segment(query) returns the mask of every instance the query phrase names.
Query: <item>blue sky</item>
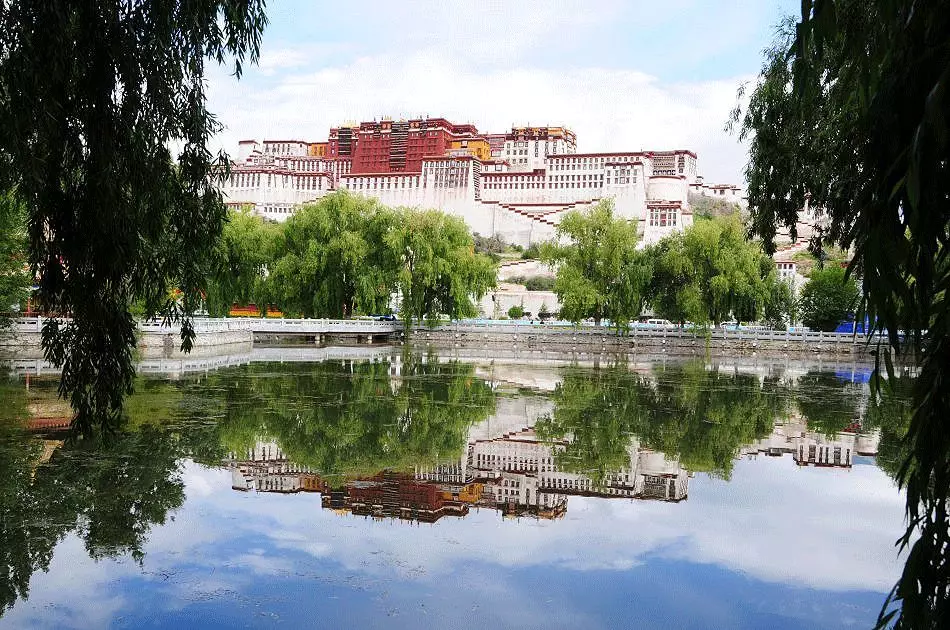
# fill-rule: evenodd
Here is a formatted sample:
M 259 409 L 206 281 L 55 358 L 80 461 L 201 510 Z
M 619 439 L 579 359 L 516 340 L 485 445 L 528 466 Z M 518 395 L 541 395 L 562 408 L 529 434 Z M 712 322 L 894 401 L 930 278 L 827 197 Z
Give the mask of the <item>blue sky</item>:
M 325 139 L 329 127 L 346 121 L 425 114 L 474 123 L 483 131 L 502 131 L 513 124 L 564 124 L 576 130 L 580 151 L 692 148 L 700 154 L 700 171 L 711 181 L 738 182 L 745 159 L 743 147 L 723 129 L 740 84 L 753 78 L 761 63 L 761 51 L 772 41 L 776 23 L 799 7 L 795 0 L 669 0 L 654 3 L 637 0 L 480 1 L 352 2 L 338 3 L 273 0 L 268 9 L 271 23 L 264 37 L 261 62 L 238 83 L 223 70 L 211 73 L 211 106 L 226 127 L 219 144 L 232 151 L 240 138 L 276 138 Z

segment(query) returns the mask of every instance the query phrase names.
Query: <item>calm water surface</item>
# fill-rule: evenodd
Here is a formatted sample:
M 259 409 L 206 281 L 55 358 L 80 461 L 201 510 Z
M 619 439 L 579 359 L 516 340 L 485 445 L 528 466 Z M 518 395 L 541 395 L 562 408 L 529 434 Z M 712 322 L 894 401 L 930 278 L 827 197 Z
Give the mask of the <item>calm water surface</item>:
M 57 427 L 69 413 L 55 397 L 56 376 L 14 373 L 0 384 L 0 628 L 378 627 L 391 628 L 869 628 L 902 565 L 892 544 L 903 528 L 903 500 L 892 479 L 908 406 L 899 396 L 873 405 L 865 385 L 871 367 L 627 361 L 595 365 L 438 357 L 384 349 L 258 352 L 212 370 L 143 376 L 128 406 L 128 425 L 106 440 L 70 440 Z

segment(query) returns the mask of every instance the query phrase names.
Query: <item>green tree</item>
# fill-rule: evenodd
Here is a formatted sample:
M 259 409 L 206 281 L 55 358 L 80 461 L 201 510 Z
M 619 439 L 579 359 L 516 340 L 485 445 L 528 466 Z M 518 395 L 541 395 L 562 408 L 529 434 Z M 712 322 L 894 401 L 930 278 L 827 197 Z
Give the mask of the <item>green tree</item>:
M 564 244 L 554 241 L 544 244 L 540 251 L 542 260 L 557 270 L 553 289 L 562 305 L 561 313 L 564 318 L 576 322 L 592 317 L 598 325 L 607 318 L 620 329 L 640 315 L 644 306 L 651 273 L 649 258 L 636 250 L 638 238 L 636 225 L 624 218 L 615 216 L 612 202 L 605 199 L 585 212 L 572 211 L 563 218 L 557 229 L 558 237 Z
M 802 288 L 799 298 L 799 310 L 804 325 L 817 330 L 829 332 L 835 330 L 841 321 L 854 314 L 860 298 L 860 292 L 854 279 L 846 275 L 846 270 L 837 265 L 814 270 L 806 283 Z
M 216 317 L 226 316 L 234 303 L 244 306 L 253 303 L 259 307 L 262 315 L 266 313 L 269 296 L 267 282 L 270 267 L 274 260 L 276 242 L 280 227 L 251 214 L 247 208 L 228 213 L 228 220 L 215 247 L 212 261 L 213 265 L 207 284 L 206 303 L 209 314 Z
M 731 317 L 752 321 L 761 317 L 769 297 L 768 279 L 775 274 L 774 264 L 764 265 L 759 244 L 745 239 L 745 230 L 738 216 L 731 215 L 713 219 L 698 220 L 683 231 L 668 236 L 655 246 L 651 252 L 655 263 L 651 293 L 657 314 L 672 321 L 688 320 L 698 324 L 719 323 Z
M 538 243 L 534 243 L 525 248 L 521 255 L 521 260 L 532 260 L 540 258 L 540 246 Z
M 772 328 L 783 330 L 798 320 L 798 307 L 789 283 L 779 278 L 769 257 L 765 257 L 773 268 L 770 274 L 766 278 L 764 311 L 763 318 Z
M 950 410 L 950 392 L 944 377 L 950 370 L 950 312 L 944 295 L 950 279 L 945 247 L 950 237 L 950 102 L 950 15 L 945 2 L 922 3 L 911 0 L 804 0 L 800 20 L 787 22 L 768 54 L 746 110 L 736 109 L 735 119 L 750 142 L 747 187 L 753 228 L 772 249 L 777 228 L 787 227 L 794 235 L 799 213 L 807 197 L 822 219 L 812 246 L 816 249 L 829 242 L 854 252 L 851 269 L 862 278 L 863 300 L 869 320 L 888 334 L 890 350 L 899 355 L 904 348 L 901 331 L 906 329 L 920 372 L 914 386 L 914 413 L 906 435 L 908 449 L 897 478 L 905 490 L 908 527 L 900 541 L 909 550 L 904 570 L 879 620 L 881 627 L 891 623 L 900 628 L 943 628 L 950 623 L 950 522 L 946 504 L 950 491 L 950 432 L 945 429 Z M 891 373 L 892 355 L 883 346 L 878 355 Z M 871 382 L 877 388 L 887 384 L 878 375 Z
M 400 315 L 408 330 L 413 322 L 434 322 L 441 314 L 456 319 L 478 315 L 477 301 L 496 284 L 497 270 L 495 263 L 486 256 L 475 252 L 471 234 L 462 219 L 434 210 L 416 210 L 408 209 L 399 211 L 394 229 L 390 231 L 387 240 L 398 261 L 397 287 L 401 297 Z
M 221 440 L 235 453 L 245 451 L 260 440 L 274 440 L 294 463 L 312 467 L 325 476 L 371 475 L 385 469 L 410 471 L 416 466 L 457 460 L 462 455 L 470 425 L 486 418 L 494 409 L 495 395 L 487 381 L 477 378 L 471 365 L 408 354 L 403 357 L 399 377 L 392 374 L 392 362 L 322 362 L 275 375 L 271 365 L 259 364 L 212 375 L 206 383 L 195 388 L 189 397 L 189 407 L 196 407 L 195 420 L 199 420 L 208 404 L 213 406 L 220 417 Z M 257 376 L 264 371 L 270 376 L 265 379 Z
M 913 414 L 913 396 L 914 378 L 906 371 L 889 380 L 887 389 L 872 397 L 867 407 L 862 423 L 862 430 L 867 431 L 880 430 L 881 434 L 878 452 L 875 461 L 877 465 L 895 479 L 899 479 L 904 462 L 908 459 L 910 443 L 905 439 Z
M 681 233 L 676 233 L 663 239 L 646 251 L 653 261 L 653 273 L 648 293 L 651 306 L 657 315 L 674 322 L 690 321 L 699 324 L 705 324 L 709 321 L 703 293 L 694 264 L 687 256 L 686 240 Z
M 0 196 L 0 328 L 9 321 L 9 316 L 15 307 L 23 309 L 29 296 L 30 278 L 28 271 L 28 242 L 26 232 L 26 214 L 24 205 L 15 192 L 10 190 Z
M 171 434 L 149 428 L 133 433 L 117 432 L 107 438 L 81 439 L 59 446 L 45 465 L 38 466 L 44 444 L 10 423 L 0 422 L 0 533 L 4 542 L 0 547 L 0 615 L 18 600 L 28 598 L 30 577 L 37 570 L 48 571 L 55 547 L 71 532 L 83 542 L 90 557 L 97 559 L 127 555 L 140 562 L 144 559 L 144 546 L 152 526 L 164 524 L 169 514 L 181 506 L 185 498 L 179 458 L 184 455 Z
M 319 202 L 302 207 L 284 225 L 277 247 L 277 258 L 269 278 L 270 294 L 277 305 L 287 313 L 302 313 L 306 317 L 347 317 L 357 314 L 386 312 L 396 279 L 397 261 L 386 241 L 395 228 L 395 213 L 374 200 L 342 191 L 326 195 Z
M 567 445 L 556 456 L 557 465 L 565 470 L 587 474 L 597 481 L 628 465 L 630 440 L 636 436 L 644 446 L 677 458 L 686 470 L 709 473 L 725 478 L 730 477 L 738 449 L 770 433 L 775 419 L 787 413 L 789 391 L 774 379 L 761 380 L 754 376 L 709 371 L 701 361 L 664 368 L 649 376 L 633 373 L 625 365 L 594 371 L 576 369 L 568 371 L 554 393 L 555 408 L 551 415 L 539 419 L 535 428 L 543 439 L 558 440 L 569 437 Z
M 511 319 L 520 319 L 524 316 L 525 312 L 523 305 L 515 305 L 508 309 L 507 315 Z
M 811 370 L 799 378 L 795 392 L 795 400 L 798 408 L 810 429 L 828 435 L 832 435 L 845 430 L 860 417 L 858 404 L 862 393 L 861 387 L 840 381 L 833 372 L 825 372 Z
M 547 276 L 533 276 L 525 279 L 524 285 L 527 291 L 551 291 L 554 287 L 555 279 Z
M 79 3 L 68 0 L 24 0 L 0 6 L 0 115 L 7 131 L 0 138 L 0 188 L 17 190 L 27 206 L 31 269 L 38 280 L 37 298 L 47 310 L 72 316 L 68 324 L 51 320 L 44 330 L 43 345 L 47 358 L 63 369 L 60 392 L 76 408 L 75 426 L 89 432 L 95 424 L 116 421 L 134 380 L 135 322 L 128 309 L 136 299 L 143 299 L 147 312 L 182 321 L 182 344 L 187 350 L 194 335 L 189 316 L 200 307 L 210 252 L 226 215 L 217 184 L 227 174 L 227 156 L 212 156 L 206 146 L 220 127 L 206 106 L 205 64 L 232 61 L 239 77 L 245 60 L 256 61 L 265 21 L 263 0 L 190 2 Z M 181 290 L 176 300 L 167 295 L 168 285 Z M 177 164 L 169 149 L 177 146 Z

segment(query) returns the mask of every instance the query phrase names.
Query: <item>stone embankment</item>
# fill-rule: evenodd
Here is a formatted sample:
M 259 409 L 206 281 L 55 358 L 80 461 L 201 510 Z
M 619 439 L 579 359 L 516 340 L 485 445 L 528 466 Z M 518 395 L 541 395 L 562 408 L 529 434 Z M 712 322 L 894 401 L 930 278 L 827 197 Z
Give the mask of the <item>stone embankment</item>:
M 878 345 L 879 339 L 843 333 L 785 332 L 762 330 L 717 330 L 698 332 L 676 328 L 633 328 L 628 335 L 618 335 L 606 327 L 549 325 L 495 321 L 458 322 L 435 328 L 416 328 L 410 341 L 438 348 L 457 348 L 496 349 L 500 352 L 538 351 L 588 354 L 608 352 L 687 355 L 746 356 L 848 356 L 868 358 Z M 366 343 L 402 337 L 394 323 L 353 320 L 260 320 L 252 323 L 263 330 L 253 330 L 247 321 L 223 319 L 204 319 L 195 321 L 196 335 L 191 356 L 206 356 L 247 351 L 257 342 L 282 341 L 286 338 L 311 339 L 318 344 L 324 339 L 341 337 Z M 35 358 L 42 357 L 41 340 L 42 320 L 21 320 L 0 336 L 0 357 Z M 146 323 L 139 329 L 139 351 L 143 358 L 181 358 L 179 330 Z
M 253 332 L 246 329 L 230 329 L 226 326 L 216 326 L 203 323 L 196 326 L 196 335 L 190 355 L 186 355 L 179 350 L 181 341 L 178 328 L 150 326 L 138 333 L 138 351 L 143 358 L 173 358 L 185 356 L 208 356 L 218 354 L 227 354 L 243 351 L 249 351 L 253 344 Z M 39 358 L 43 357 L 42 344 L 42 317 L 28 320 L 19 320 L 6 330 L 0 332 L 0 357 Z
M 790 333 L 775 331 L 734 331 L 712 330 L 708 334 L 673 328 L 633 328 L 628 335 L 621 336 L 606 328 L 589 326 L 577 328 L 531 325 L 492 323 L 478 325 L 464 324 L 444 326 L 433 329 L 418 328 L 413 334 L 413 342 L 439 348 L 496 348 L 501 352 L 533 350 L 572 352 L 613 352 L 691 355 L 712 354 L 722 356 L 848 355 L 868 358 L 878 345 L 878 338 L 842 333 Z

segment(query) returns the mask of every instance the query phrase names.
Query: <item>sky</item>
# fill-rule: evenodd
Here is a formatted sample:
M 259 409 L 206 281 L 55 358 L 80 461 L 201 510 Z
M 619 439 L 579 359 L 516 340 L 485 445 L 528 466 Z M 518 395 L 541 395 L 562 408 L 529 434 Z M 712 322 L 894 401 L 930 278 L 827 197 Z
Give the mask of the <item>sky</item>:
M 275 139 L 326 140 L 329 128 L 345 122 L 427 115 L 474 123 L 481 132 L 501 132 L 515 125 L 564 125 L 576 131 L 578 152 L 688 148 L 699 153 L 699 172 L 710 182 L 741 183 L 746 149 L 725 127 L 741 85 L 754 79 L 781 18 L 798 10 L 796 0 L 666 0 L 657 3 L 638 0 L 538 0 L 500 1 L 418 0 L 402 3 L 362 0 L 329 3 L 298 0 L 270 0 L 259 66 L 247 68 L 238 82 L 224 66 L 209 72 L 209 105 L 225 128 L 213 146 L 235 153 L 239 139 Z

